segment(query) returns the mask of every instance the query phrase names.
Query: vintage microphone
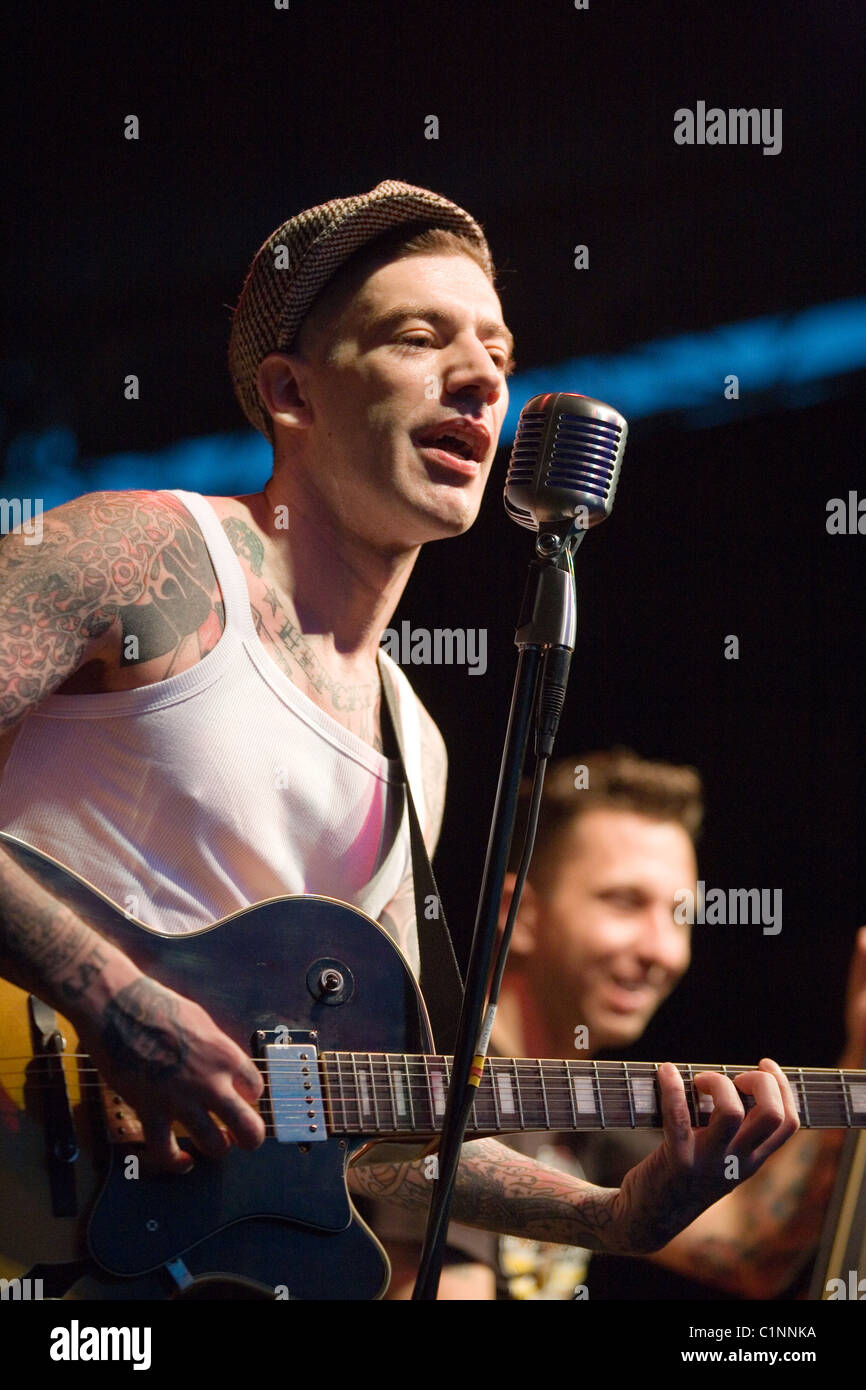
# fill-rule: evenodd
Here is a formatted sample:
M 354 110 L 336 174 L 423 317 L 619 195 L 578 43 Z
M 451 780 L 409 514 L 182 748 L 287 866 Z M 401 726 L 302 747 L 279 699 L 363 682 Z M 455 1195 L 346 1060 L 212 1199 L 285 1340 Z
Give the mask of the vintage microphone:
M 559 522 L 579 516 L 584 531 L 606 519 L 611 512 L 627 435 L 627 422 L 617 411 L 591 398 L 569 393 L 548 393 L 531 398 L 520 413 L 504 489 L 504 506 L 509 516 L 519 524 L 537 532 L 542 524 Z
M 495 967 L 493 989 L 488 998 L 499 911 L 532 712 L 535 711 L 536 782 L 532 801 L 537 812 L 544 772 L 558 728 L 576 635 L 576 600 L 572 559 L 587 530 L 604 520 L 611 512 L 627 435 L 626 421 L 618 412 L 594 399 L 570 393 L 548 393 L 532 398 L 521 411 L 506 479 L 503 502 L 510 517 L 538 534 L 514 641 L 518 648 L 518 663 L 488 845 L 439 1150 L 439 1161 L 413 1300 L 436 1299 L 461 1144 L 486 1055 L 508 940 L 505 936 Z M 531 836 L 521 862 L 521 876 L 508 919 L 513 923 L 531 850 Z

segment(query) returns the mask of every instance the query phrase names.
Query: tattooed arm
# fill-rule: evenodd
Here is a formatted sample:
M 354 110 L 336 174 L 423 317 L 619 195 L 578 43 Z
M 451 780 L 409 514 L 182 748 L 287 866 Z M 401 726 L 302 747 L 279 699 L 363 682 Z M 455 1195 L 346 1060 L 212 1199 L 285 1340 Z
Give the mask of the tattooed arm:
M 835 1178 L 845 1130 L 801 1132 L 766 1164 L 758 1174 L 714 1206 L 653 1258 L 679 1274 L 752 1298 L 776 1298 L 789 1287 L 816 1249 Z M 866 928 L 860 928 L 849 972 L 846 1018 L 846 1048 L 838 1063 L 841 1068 L 861 1068 L 866 1052 Z
M 255 1148 L 265 1135 L 262 1120 L 252 1106 L 262 1092 L 262 1078 L 246 1054 L 214 1024 L 202 1008 L 144 975 L 124 954 L 32 879 L 4 850 L 0 849 L 0 973 L 55 1006 L 74 1024 L 83 1048 L 140 1117 L 153 1161 L 168 1170 L 182 1171 L 190 1165 L 171 1131 L 172 1119 L 184 1123 L 200 1150 L 216 1158 L 226 1152 L 227 1140 L 208 1112 L 220 1117 L 242 1147 Z
M 203 654 L 218 638 L 221 627 L 206 550 L 191 517 L 174 497 L 147 493 L 101 493 L 79 499 L 44 515 L 42 539 L 35 547 L 13 532 L 0 543 L 0 727 L 5 753 L 24 719 L 46 696 L 61 688 L 91 690 L 98 677 L 111 688 L 123 688 L 122 665 L 138 660 L 137 684 L 162 679 L 181 661 Z M 181 1119 L 206 1153 L 221 1154 L 226 1140 L 207 1113 L 212 1110 L 226 1122 L 239 1142 L 251 1148 L 263 1138 L 262 1120 L 247 1102 L 261 1094 L 261 1078 L 244 1053 L 195 1005 L 145 977 L 130 959 L 33 880 L 0 846 L 0 970 L 6 978 L 47 1000 L 72 1021 L 83 1043 L 125 1099 L 139 1111 L 156 1160 L 174 1168 L 188 1165 L 170 1131 L 170 1119 Z
M 790 1285 L 814 1253 L 824 1214 L 831 1194 L 843 1136 L 839 1131 L 800 1133 L 754 1177 L 708 1210 L 652 1258 L 655 1262 L 683 1276 L 750 1299 L 777 1298 Z
M 728 1190 L 726 1158 L 736 1154 L 742 1178 L 749 1176 L 797 1129 L 796 1107 L 787 1081 L 775 1063 L 763 1061 L 759 1070 L 730 1080 L 715 1073 L 702 1073 L 694 1078 L 698 1089 L 714 1097 L 714 1112 L 707 1128 L 692 1131 L 683 1083 L 676 1069 L 666 1063 L 658 1071 L 664 1122 L 664 1140 L 657 1150 L 627 1174 L 620 1189 L 603 1189 L 519 1155 L 493 1140 L 472 1141 L 463 1148 L 452 1216 L 466 1224 L 522 1236 L 626 1254 L 646 1253 L 660 1248 Z M 423 1208 L 429 1202 L 430 1188 L 422 1160 L 411 1164 L 371 1164 L 352 1168 L 349 1181 L 353 1191 L 408 1208 Z M 746 1115 L 736 1089 L 753 1096 L 755 1103 Z

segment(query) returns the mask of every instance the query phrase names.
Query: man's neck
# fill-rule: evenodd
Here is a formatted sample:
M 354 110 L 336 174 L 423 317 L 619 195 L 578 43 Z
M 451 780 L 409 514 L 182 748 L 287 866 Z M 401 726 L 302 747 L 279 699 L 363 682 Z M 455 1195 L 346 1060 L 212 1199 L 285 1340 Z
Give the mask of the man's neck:
M 419 547 L 390 556 L 370 546 L 339 519 L 309 505 L 307 497 L 288 496 L 272 477 L 262 493 L 235 499 L 248 509 L 253 522 L 265 538 L 269 578 L 293 609 L 301 632 L 316 639 L 336 663 L 361 669 L 375 666 L 382 633 L 389 624 L 414 566 Z
M 553 1058 L 567 1058 L 573 1054 L 573 1039 L 559 1037 L 549 1018 L 537 1005 L 534 994 L 525 974 L 519 969 L 509 969 L 503 982 L 492 1039 L 495 1050 L 502 1055 L 512 1057 Z M 582 1050 L 579 1057 L 586 1059 L 590 1054 Z

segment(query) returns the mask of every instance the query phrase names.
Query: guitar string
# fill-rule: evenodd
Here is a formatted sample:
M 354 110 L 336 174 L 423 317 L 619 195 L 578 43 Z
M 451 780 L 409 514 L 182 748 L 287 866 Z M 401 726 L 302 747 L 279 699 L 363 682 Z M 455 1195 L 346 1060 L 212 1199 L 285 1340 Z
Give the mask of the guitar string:
M 627 1094 L 638 1081 L 655 1080 L 657 1065 L 630 1063 L 615 1072 L 602 1070 L 605 1065 L 566 1060 L 544 1061 L 544 1072 L 536 1062 L 517 1062 L 517 1068 L 511 1059 L 488 1059 L 485 1076 L 501 1081 L 519 1081 L 521 1089 L 535 1088 L 541 1093 L 557 1087 L 569 1091 L 575 1081 L 585 1081 L 608 1089 L 621 1087 Z M 450 1062 L 435 1057 L 404 1062 L 394 1053 L 392 1062 L 382 1055 L 371 1058 L 366 1054 L 330 1054 L 312 1060 L 312 1065 L 321 1076 L 353 1081 L 358 1068 L 369 1074 L 373 1083 L 389 1089 L 392 1079 L 401 1078 L 423 1085 L 427 1079 L 449 1081 Z M 789 1081 L 798 1087 L 805 1084 L 810 1094 L 828 1090 L 843 1091 L 857 1085 L 866 1085 L 866 1071 L 852 1069 L 782 1068 Z M 25 1070 L 0 1071 L 0 1079 L 27 1079 L 26 1066 L 45 1073 L 52 1064 L 59 1062 L 74 1075 L 101 1074 L 87 1054 L 64 1053 L 2 1058 L 0 1062 L 25 1063 Z M 682 1079 L 691 1085 L 702 1072 L 724 1073 L 730 1079 L 755 1070 L 754 1066 L 673 1064 L 683 1068 Z M 250 1059 L 263 1075 L 279 1078 L 283 1074 L 304 1075 L 298 1059 Z M 70 1064 L 81 1063 L 74 1071 Z
M 576 1082 L 591 1084 L 594 1093 L 599 1087 L 605 1096 L 620 1091 L 626 1096 L 633 1092 L 635 1082 L 655 1080 L 655 1071 L 625 1076 L 596 1075 L 592 1072 L 540 1076 L 536 1073 L 515 1076 L 513 1067 L 487 1071 L 481 1085 L 489 1087 L 491 1080 L 500 1083 L 518 1083 L 517 1089 L 528 1095 L 535 1091 L 538 1096 L 572 1094 Z M 356 1069 L 374 1089 L 380 1088 L 386 1097 L 390 1097 L 392 1082 L 407 1080 L 410 1086 L 425 1089 L 428 1082 L 449 1082 L 445 1067 L 438 1069 L 420 1064 L 413 1068 L 384 1063 L 339 1063 L 327 1062 L 318 1067 L 318 1074 L 326 1081 L 359 1086 Z M 825 1080 L 819 1073 L 798 1069 L 787 1075 L 795 1090 L 806 1090 L 808 1100 L 813 1096 L 840 1095 L 855 1088 L 866 1087 L 866 1073 L 845 1070 L 843 1074 Z M 0 1071 L 0 1081 L 11 1084 L 26 1084 L 37 1089 L 51 1088 L 55 1080 L 47 1074 L 49 1065 L 58 1061 L 72 1063 L 77 1059 L 67 1054 L 62 1058 L 46 1057 L 22 1059 L 27 1065 L 24 1069 Z M 74 1067 L 68 1065 L 63 1067 L 64 1076 L 71 1080 L 79 1079 L 86 1085 L 105 1085 L 106 1090 L 113 1089 L 94 1065 Z M 304 1074 L 296 1064 L 285 1062 L 277 1064 L 259 1064 L 263 1075 L 278 1082 L 285 1076 L 299 1078 Z M 683 1077 L 684 1082 L 694 1088 L 694 1082 L 700 1071 Z M 745 1070 L 730 1068 L 728 1079 L 733 1080 Z M 85 1078 L 96 1077 L 95 1082 Z M 26 1067 L 34 1068 L 29 1074 Z
M 335 1128 L 338 1115 L 344 1124 L 365 1132 L 365 1114 L 376 1132 L 411 1133 L 414 1125 L 401 1123 L 392 1088 L 393 1078 L 403 1076 L 409 1083 L 409 1094 L 404 1109 L 417 1109 L 423 1117 L 426 1107 L 433 1111 L 428 1129 L 435 1128 L 440 1109 L 431 1100 L 428 1083 L 433 1076 L 446 1081 L 444 1071 L 431 1073 L 419 1063 L 420 1079 L 413 1082 L 404 1067 L 395 1068 L 380 1062 L 385 1071 L 385 1076 L 370 1078 L 372 1088 L 367 1097 L 324 1093 L 322 1097 L 264 1097 L 264 1103 L 277 1123 L 299 1123 L 305 1119 L 311 1104 L 321 1104 L 331 1125 Z M 531 1109 L 534 1104 L 560 1111 L 558 1115 L 545 1117 L 545 1124 L 522 1123 L 510 1131 L 532 1128 L 574 1130 L 579 1114 L 583 1123 L 587 1123 L 586 1096 L 576 1096 L 567 1077 L 558 1086 L 548 1078 L 543 1084 L 534 1066 L 531 1082 L 535 1095 L 521 1096 L 521 1108 Z M 863 1127 L 852 1123 L 852 1116 L 863 1113 L 849 1103 L 845 1094 L 851 1085 L 839 1072 L 835 1081 L 807 1084 L 805 1101 L 800 1097 L 806 1127 Z M 638 1128 L 656 1127 L 661 1116 L 657 1107 L 635 1113 L 630 1078 L 619 1076 L 604 1078 L 600 1106 L 592 1095 L 592 1111 L 606 1127 Z M 482 1112 L 475 1120 L 472 1129 L 481 1127 L 485 1116 L 495 1122 L 494 1128 L 501 1131 L 499 1107 L 492 1086 L 488 1083 L 474 1103 Z M 355 1062 L 348 1077 L 343 1075 L 346 1062 L 322 1061 L 326 1081 L 335 1082 L 339 1087 L 355 1081 Z M 50 1077 L 39 1082 L 23 1073 L 5 1073 L 5 1078 L 13 1075 L 26 1084 L 28 1094 L 41 1090 L 51 1091 L 55 1086 Z M 97 1076 L 95 1081 L 79 1078 L 79 1091 L 99 1091 L 107 1098 L 111 1092 L 93 1067 L 88 1067 Z M 691 1101 L 699 1119 L 709 1120 L 711 1110 L 700 1106 L 700 1094 L 692 1088 Z M 38 1063 L 60 1059 L 37 1058 L 37 1073 L 46 1071 Z M 510 1068 L 500 1070 L 500 1075 L 512 1080 Z M 391 1123 L 382 1123 L 380 1110 L 391 1117 Z M 645 1075 L 653 1076 L 654 1064 L 643 1064 L 650 1069 Z M 291 1070 L 292 1062 L 282 1062 L 279 1067 Z M 804 1077 L 794 1077 L 795 1082 L 810 1081 Z M 362 1070 L 371 1065 L 362 1061 Z M 627 1114 L 629 1123 L 623 1124 Z
M 632 1117 L 628 1106 L 623 1105 L 618 1113 L 611 1107 L 604 1123 L 597 1109 L 590 1114 L 578 1111 L 578 1121 L 573 1120 L 567 1102 L 559 1114 L 553 1113 L 543 1119 L 540 1114 L 535 1122 L 524 1115 L 522 1124 L 513 1112 L 504 1120 L 491 1097 L 482 1097 L 469 1128 L 471 1132 L 489 1133 L 544 1132 L 587 1132 L 604 1128 L 624 1129 L 663 1129 L 661 1112 L 657 1109 L 642 1111 Z M 416 1119 L 402 1119 L 396 1114 L 383 1118 L 372 1104 L 365 1106 L 355 1098 L 323 1097 L 315 1103 L 321 1106 L 321 1120 L 335 1136 L 342 1133 L 404 1135 L 409 1136 L 439 1132 L 443 1111 L 425 1109 L 425 1097 L 415 1098 Z M 306 1120 L 318 1118 L 309 1114 L 310 1104 L 293 1104 L 272 1107 L 263 1113 L 266 1137 L 278 1137 L 278 1127 L 289 1125 L 306 1129 Z M 840 1105 L 824 1113 L 819 1102 L 811 1104 L 809 1118 L 802 1121 L 803 1129 L 861 1129 L 866 1127 L 866 1115 L 861 1112 L 860 1119 L 848 1119 Z M 696 1127 L 702 1128 L 709 1124 L 711 1112 L 699 1110 Z M 386 1112 L 389 1107 L 384 1097 L 379 1097 L 379 1103 Z
M 588 1076 L 607 1073 L 606 1079 L 620 1078 L 625 1082 L 642 1076 L 654 1076 L 661 1063 L 639 1062 L 624 1063 L 558 1058 L 506 1058 L 497 1056 L 486 1058 L 486 1066 L 496 1071 L 512 1074 L 515 1066 L 531 1069 L 537 1079 L 539 1067 L 552 1068 L 584 1069 Z M 413 1068 L 423 1071 L 432 1066 L 450 1068 L 454 1058 L 437 1054 L 369 1053 L 363 1052 L 321 1052 L 309 1059 L 314 1066 L 323 1067 L 379 1066 L 399 1071 Z M 848 1068 L 791 1067 L 781 1067 L 785 1074 L 796 1078 L 800 1076 L 855 1077 L 866 1083 L 866 1069 Z M 62 1053 L 14 1054 L 0 1058 L 0 1063 L 11 1062 L 38 1063 L 61 1061 L 83 1061 L 90 1063 L 91 1053 L 63 1052 Z M 707 1071 L 738 1074 L 756 1071 L 754 1063 L 740 1064 L 706 1063 L 698 1064 L 673 1063 L 676 1067 L 694 1075 Z M 252 1064 L 265 1070 L 296 1067 L 307 1059 L 291 1058 L 270 1059 L 251 1057 Z

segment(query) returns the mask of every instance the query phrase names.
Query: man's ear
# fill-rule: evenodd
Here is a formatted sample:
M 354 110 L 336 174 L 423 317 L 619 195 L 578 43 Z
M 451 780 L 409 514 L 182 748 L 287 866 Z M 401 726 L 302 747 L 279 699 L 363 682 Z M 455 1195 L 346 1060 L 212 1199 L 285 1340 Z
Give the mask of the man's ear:
M 312 412 L 305 399 L 305 393 L 301 383 L 301 359 L 295 355 L 274 352 L 265 357 L 259 365 L 257 376 L 258 390 L 273 421 L 291 428 L 307 428 L 312 422 Z
M 541 900 L 528 879 L 524 886 L 510 944 L 509 957 L 514 956 L 528 957 L 535 950 L 541 909 Z M 504 927 L 511 904 L 516 878 L 515 873 L 508 873 L 505 878 L 499 916 L 499 926 L 500 932 Z

